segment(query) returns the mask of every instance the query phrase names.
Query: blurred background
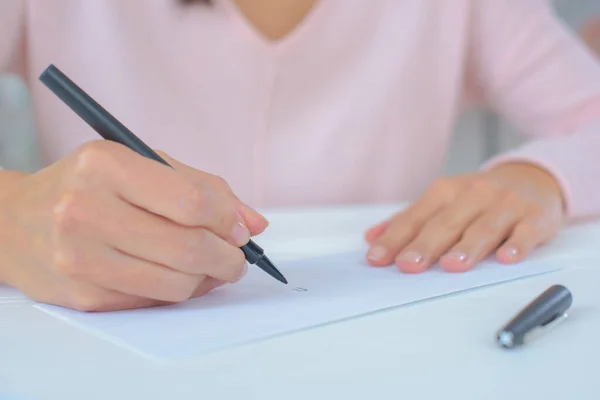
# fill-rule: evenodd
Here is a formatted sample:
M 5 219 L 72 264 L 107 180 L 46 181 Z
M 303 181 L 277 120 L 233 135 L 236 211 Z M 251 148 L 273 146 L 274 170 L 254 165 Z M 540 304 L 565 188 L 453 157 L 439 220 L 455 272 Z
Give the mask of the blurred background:
M 4 168 L 26 171 L 34 171 L 42 167 L 35 138 L 35 130 L 31 115 L 28 93 L 22 83 L 13 77 L 0 75 L 0 163 Z M 471 112 L 464 115 L 457 123 L 454 141 L 446 162 L 444 174 L 452 174 L 473 170 L 491 156 L 520 144 L 522 139 L 517 131 L 506 122 L 487 112 Z M 600 18 L 600 0 L 553 0 L 554 5 L 559 16 L 574 30 L 579 32 L 584 24 L 595 18 Z M 7 139 L 10 132 L 10 140 Z

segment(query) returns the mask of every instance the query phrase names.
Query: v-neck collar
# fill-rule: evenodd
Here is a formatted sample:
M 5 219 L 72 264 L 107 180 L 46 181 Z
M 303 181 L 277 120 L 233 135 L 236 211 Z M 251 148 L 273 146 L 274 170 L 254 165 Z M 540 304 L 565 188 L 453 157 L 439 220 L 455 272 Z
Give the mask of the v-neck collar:
M 254 25 L 242 12 L 233 0 L 217 0 L 221 5 L 232 21 L 243 33 L 265 51 L 270 51 L 281 52 L 291 47 L 310 31 L 310 30 L 317 22 L 325 12 L 326 6 L 332 0 L 317 0 L 313 6 L 293 29 L 285 35 L 277 39 L 271 39 L 258 30 Z

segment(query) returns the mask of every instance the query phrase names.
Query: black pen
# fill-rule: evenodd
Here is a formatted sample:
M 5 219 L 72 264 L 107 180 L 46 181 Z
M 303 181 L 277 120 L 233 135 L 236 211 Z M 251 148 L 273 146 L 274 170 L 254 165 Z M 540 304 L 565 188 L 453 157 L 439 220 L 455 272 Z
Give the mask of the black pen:
M 506 348 L 512 348 L 520 346 L 530 340 L 534 333 L 539 332 L 543 329 L 548 328 L 556 323 L 564 320 L 567 316 L 567 311 L 570 307 L 572 303 L 572 296 L 569 290 L 561 285 L 553 285 L 537 297 L 502 328 L 497 334 L 496 339 L 499 345 Z
M 101 136 L 105 139 L 119 143 L 141 155 L 159 162 L 167 166 L 171 167 L 168 163 L 94 100 L 57 68 L 53 65 L 49 65 L 39 78 L 47 87 Z M 264 253 L 262 248 L 250 240 L 247 244 L 241 247 L 249 264 L 255 264 L 270 275 L 284 284 L 288 283 L 286 279 Z

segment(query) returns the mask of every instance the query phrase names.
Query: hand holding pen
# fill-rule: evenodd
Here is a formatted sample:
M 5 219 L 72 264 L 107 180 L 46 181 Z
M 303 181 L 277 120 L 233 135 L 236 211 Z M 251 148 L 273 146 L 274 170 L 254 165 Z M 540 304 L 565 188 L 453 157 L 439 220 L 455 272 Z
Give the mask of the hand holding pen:
M 6 282 L 37 301 L 87 311 L 103 311 L 145 307 L 178 302 L 204 294 L 226 282 L 234 282 L 243 277 L 248 262 L 257 263 L 256 257 L 246 260 L 250 236 L 258 234 L 266 228 L 267 222 L 261 215 L 242 204 L 222 179 L 186 166 L 166 157 L 171 168 L 113 141 L 102 140 L 86 144 L 49 167 L 21 179 L 8 198 L 0 198 L 0 221 L 5 229 L 0 234 L 10 264 L 16 266 L 2 274 Z

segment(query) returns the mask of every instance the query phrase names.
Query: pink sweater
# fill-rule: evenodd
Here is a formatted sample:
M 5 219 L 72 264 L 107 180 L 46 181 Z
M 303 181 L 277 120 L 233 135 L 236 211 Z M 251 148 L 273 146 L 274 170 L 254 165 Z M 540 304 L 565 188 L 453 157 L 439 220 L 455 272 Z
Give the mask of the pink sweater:
M 557 22 L 545 0 L 320 0 L 308 16 L 289 36 L 274 42 L 263 37 L 242 17 L 232 0 L 214 0 L 214 7 L 184 6 L 176 0 L 0 0 L 0 71 L 18 71 L 30 86 L 44 155 L 48 164 L 98 136 L 36 79 L 49 63 L 56 64 L 148 144 L 192 166 L 224 177 L 243 200 L 257 207 L 320 205 L 359 202 L 392 202 L 414 198 L 440 171 L 457 115 L 470 100 L 490 106 L 533 139 L 525 146 L 492 162 L 523 159 L 544 166 L 557 177 L 565 190 L 570 216 L 579 217 L 600 213 L 600 64 L 572 33 Z

